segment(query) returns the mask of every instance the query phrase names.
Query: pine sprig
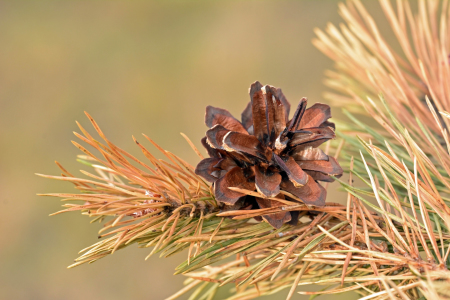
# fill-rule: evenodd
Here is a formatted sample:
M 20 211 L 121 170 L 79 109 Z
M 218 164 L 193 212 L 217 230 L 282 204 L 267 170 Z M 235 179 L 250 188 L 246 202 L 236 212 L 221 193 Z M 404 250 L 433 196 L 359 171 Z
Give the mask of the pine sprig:
M 239 188 L 229 188 L 235 192 L 278 202 L 267 208 L 225 206 L 215 199 L 211 186 L 195 173 L 194 168 L 180 158 L 160 147 L 149 138 L 144 136 L 166 159 L 158 159 L 140 143 L 134 140 L 150 164 L 137 159 L 109 141 L 92 118 L 87 115 L 103 142 L 97 141 L 79 124 L 82 134 L 75 135 L 96 152 L 78 143 L 73 143 L 84 153 L 78 160 L 92 170 L 83 172 L 86 178 L 76 178 L 57 163 L 63 172 L 61 176 L 41 176 L 73 183 L 80 193 L 44 194 L 62 198 L 65 209 L 59 212 L 79 211 L 104 225 L 99 234 L 101 241 L 85 249 L 72 267 L 97 260 L 135 243 L 144 248 L 150 248 L 149 256 L 157 253 L 164 258 L 185 250 L 187 258 L 174 272 L 186 276 L 185 287 L 167 299 L 175 299 L 190 292 L 190 299 L 212 300 L 222 288 L 230 289 L 232 294 L 228 299 L 251 299 L 285 290 L 289 300 L 297 293 L 314 296 L 354 291 L 364 299 L 448 299 L 449 295 L 450 273 L 448 269 L 450 262 L 450 139 L 448 132 L 450 121 L 449 56 L 450 9 L 447 1 L 419 1 L 419 13 L 414 15 L 408 1 L 397 1 L 396 10 L 388 0 L 379 1 L 399 42 L 401 51 L 395 53 L 378 30 L 375 22 L 358 0 L 340 5 L 340 11 L 347 24 L 338 29 L 330 25 L 326 32 L 318 31 L 315 45 L 337 63 L 337 71 L 329 71 L 327 84 L 337 92 L 328 94 L 333 103 L 350 103 L 347 122 L 337 122 L 337 141 L 325 150 L 326 156 L 332 151 L 349 174 L 348 180 L 338 180 L 348 196 L 346 205 L 329 202 L 322 206 L 308 206 L 290 192 L 281 189 L 282 197 L 267 197 L 256 191 Z M 297 225 L 282 223 L 278 229 L 265 222 L 256 222 L 255 218 L 293 211 L 298 212 L 299 220 Z M 323 289 L 312 292 L 300 291 L 303 285 L 324 285 Z M 186 138 L 201 160 L 203 154 Z
M 388 152 L 355 136 L 346 135 L 346 143 L 361 143 L 371 161 L 366 161 L 365 156 L 351 160 L 351 173 L 362 178 L 369 189 L 353 187 L 351 175 L 349 182 L 339 181 L 349 194 L 348 205 L 330 203 L 313 211 L 306 205 L 284 201 L 281 206 L 267 209 L 254 209 L 250 211 L 234 210 L 222 211 L 206 184 L 192 172 L 193 168 L 172 154 L 164 153 L 172 159 L 170 163 L 155 158 L 145 147 L 139 146 L 152 163 L 153 169 L 133 157 L 132 161 L 145 169 L 135 167 L 126 159 L 132 156 L 112 144 L 103 136 L 108 146 L 99 143 L 83 129 L 86 141 L 103 155 L 103 161 L 79 144 L 85 154 L 79 158 L 81 162 L 93 168 L 98 175 L 84 172 L 90 179 L 76 178 L 62 167 L 62 177 L 48 176 L 44 177 L 73 182 L 81 194 L 49 194 L 69 201 L 82 201 L 84 204 L 65 204 L 66 208 L 60 212 L 79 211 L 94 218 L 93 221 L 107 221 L 100 231 L 101 241 L 83 250 L 83 253 L 71 267 L 87 262 L 91 263 L 131 244 L 137 243 L 142 247 L 154 247 L 149 255 L 159 253 L 164 258 L 184 250 L 188 251 L 188 259 L 176 268 L 176 274 L 183 274 L 189 277 L 186 287 L 169 299 L 173 299 L 193 289 L 191 299 L 212 299 L 220 288 L 229 284 L 235 286 L 233 295 L 228 299 L 251 299 L 290 288 L 289 300 L 298 286 L 312 284 L 326 285 L 326 289 L 316 292 L 299 292 L 312 295 L 354 291 L 369 297 L 368 289 L 382 296 L 391 293 L 403 293 L 412 298 L 421 294 L 425 285 L 445 277 L 449 250 L 448 215 L 432 186 L 418 175 L 418 169 L 425 165 L 424 156 L 410 157 L 414 167 L 409 169 L 392 148 Z M 300 223 L 295 226 L 286 224 L 276 230 L 266 222 L 256 223 L 253 217 L 294 210 L 300 212 Z M 395 149 L 403 154 L 402 147 L 409 147 L 411 153 L 420 153 L 418 146 L 407 139 L 408 131 L 402 130 L 404 144 L 398 143 Z M 423 281 L 416 274 L 426 274 L 431 281 Z M 370 198 L 376 198 L 377 204 L 371 203 Z M 223 262 L 230 257 L 235 259 L 231 262 Z M 92 121 L 101 136 L 100 128 Z M 377 145 L 383 142 L 374 139 Z M 425 260 L 420 254 L 425 252 Z

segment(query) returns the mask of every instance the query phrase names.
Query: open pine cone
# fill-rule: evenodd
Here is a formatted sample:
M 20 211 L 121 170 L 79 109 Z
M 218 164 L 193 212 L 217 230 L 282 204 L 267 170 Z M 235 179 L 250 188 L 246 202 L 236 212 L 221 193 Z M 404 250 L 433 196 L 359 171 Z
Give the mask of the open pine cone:
M 331 117 L 330 106 L 317 103 L 306 110 L 307 100 L 303 97 L 292 118 L 289 122 L 290 105 L 280 89 L 268 85 L 263 86 L 257 81 L 250 86 L 250 102 L 242 114 L 242 122 L 238 121 L 226 110 L 209 106 L 206 109 L 205 123 L 209 128 L 202 142 L 210 157 L 202 160 L 197 166 L 195 172 L 214 185 L 215 199 L 227 205 L 233 205 L 237 209 L 265 208 L 283 205 L 279 201 L 267 199 L 273 197 L 295 201 L 280 193 L 280 189 L 290 193 L 308 205 L 321 206 L 325 205 L 326 191 L 317 181 L 333 182 L 331 175 L 339 177 L 344 173 L 337 161 L 317 147 L 323 143 L 335 137 L 335 124 L 327 121 Z M 298 223 L 298 212 L 281 212 L 262 217 L 277 229 L 286 222 Z M 259 192 L 262 197 L 254 197 L 229 189 L 231 187 Z

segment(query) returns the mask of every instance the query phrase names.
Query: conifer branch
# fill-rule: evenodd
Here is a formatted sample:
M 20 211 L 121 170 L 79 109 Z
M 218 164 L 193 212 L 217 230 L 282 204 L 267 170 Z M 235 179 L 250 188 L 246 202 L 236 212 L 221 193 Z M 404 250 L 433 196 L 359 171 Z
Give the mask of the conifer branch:
M 381 0 L 380 4 L 399 42 L 401 51 L 396 53 L 379 31 L 374 21 L 359 1 L 354 0 L 340 6 L 340 12 L 347 24 L 339 29 L 330 24 L 325 32 L 318 30 L 314 44 L 337 63 L 337 71 L 329 71 L 327 83 L 336 92 L 326 94 L 337 105 L 346 105 L 348 122 L 337 122 L 337 140 L 323 151 L 319 149 L 307 154 L 294 150 L 295 143 L 307 136 L 315 149 L 318 140 L 335 138 L 334 124 L 327 121 L 331 115 L 326 105 L 320 104 L 309 110 L 305 119 L 306 100 L 302 100 L 292 120 L 288 121 L 289 103 L 279 89 L 254 83 L 250 92 L 252 101 L 244 112 L 241 124 L 225 110 L 209 107 L 207 136 L 203 141 L 210 157 L 206 159 L 188 138 L 184 136 L 204 164 L 195 168 L 180 158 L 160 147 L 144 134 L 145 139 L 164 155 L 166 159 L 157 159 L 143 144 L 132 138 L 150 163 L 139 160 L 110 142 L 92 118 L 87 115 L 103 142 L 97 141 L 78 123 L 82 134 L 75 133 L 82 143 L 73 142 L 83 153 L 77 159 L 91 169 L 83 172 L 85 178 L 76 178 L 58 163 L 62 176 L 39 175 L 47 178 L 71 182 L 80 193 L 44 194 L 65 200 L 63 212 L 79 211 L 104 225 L 99 234 L 100 242 L 82 250 L 81 255 L 71 267 L 93 262 L 135 243 L 144 248 L 151 248 L 147 257 L 158 252 L 164 258 L 185 250 L 188 259 L 177 267 L 175 274 L 186 275 L 185 287 L 167 299 L 174 299 L 191 292 L 190 299 L 213 299 L 221 288 L 231 289 L 232 295 L 227 299 L 251 299 L 285 290 L 288 300 L 296 293 L 311 295 L 356 292 L 364 299 L 447 299 L 450 295 L 447 287 L 450 283 L 450 145 L 448 133 L 450 121 L 450 73 L 449 56 L 450 9 L 447 1 L 419 1 L 419 12 L 414 15 L 408 1 L 397 1 L 396 10 L 389 0 Z M 323 189 L 316 180 L 337 180 L 348 196 L 346 205 L 329 202 L 308 192 L 303 171 L 288 165 L 289 159 L 301 165 L 309 154 L 321 172 L 308 172 L 310 188 Z M 255 188 L 253 179 L 240 169 L 255 172 L 267 180 Z M 226 156 L 234 159 L 233 174 L 226 178 L 231 166 L 218 159 Z M 303 285 L 325 285 L 320 291 L 302 291 Z M 337 158 L 349 176 L 349 180 L 339 179 L 341 173 Z M 228 183 L 216 189 L 218 179 Z M 316 121 L 313 129 L 301 126 Z M 234 130 L 223 127 L 220 122 L 228 123 Z M 294 181 L 297 189 L 285 188 Z M 301 188 L 310 197 L 302 199 Z M 290 153 L 280 158 L 287 146 Z M 231 177 L 238 174 L 244 183 Z M 265 127 L 273 129 L 265 135 Z M 266 122 L 251 122 L 251 118 Z

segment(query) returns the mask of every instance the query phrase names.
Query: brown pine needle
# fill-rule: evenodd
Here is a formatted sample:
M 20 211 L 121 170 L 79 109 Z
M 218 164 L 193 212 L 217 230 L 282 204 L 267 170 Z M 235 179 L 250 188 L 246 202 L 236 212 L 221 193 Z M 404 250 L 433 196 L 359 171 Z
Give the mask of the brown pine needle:
M 192 142 L 184 133 L 180 133 L 185 139 L 191 147 L 199 157 L 200 159 L 204 159 L 203 155 L 202 155 Z
M 310 263 L 309 262 L 305 262 L 302 267 L 300 271 L 297 275 L 292 286 L 286 299 L 286 300 L 290 300 L 292 297 L 296 289 L 301 278 L 305 272 L 308 267 Z

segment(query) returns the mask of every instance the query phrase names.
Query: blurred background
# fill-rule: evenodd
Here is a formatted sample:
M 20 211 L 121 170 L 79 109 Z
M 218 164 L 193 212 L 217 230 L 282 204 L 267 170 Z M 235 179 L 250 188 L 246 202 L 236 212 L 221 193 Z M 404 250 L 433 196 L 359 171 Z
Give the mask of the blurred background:
M 248 101 L 248 88 L 255 80 L 280 87 L 293 105 L 304 95 L 312 102 L 323 102 L 323 72 L 333 63 L 311 45 L 314 27 L 324 28 L 328 22 L 339 23 L 338 1 L 324 1 L 148 1 L 124 2 L 80 1 L 0 2 L 0 299 L 163 299 L 181 288 L 184 277 L 172 275 L 174 268 L 185 258 L 183 254 L 166 261 L 156 256 L 144 261 L 149 251 L 132 246 L 95 263 L 67 270 L 79 250 L 97 241 L 98 224 L 90 225 L 87 218 L 77 213 L 47 217 L 60 208 L 61 203 L 57 198 L 39 197 L 35 193 L 65 192 L 74 190 L 70 184 L 36 177 L 34 173 L 58 175 L 55 159 L 77 176 L 82 166 L 75 161 L 78 150 L 71 143 L 76 119 L 93 132 L 83 111 L 87 111 L 94 117 L 108 137 L 117 145 L 142 159 L 140 151 L 133 143 L 131 135 L 147 134 L 164 148 L 196 164 L 197 158 L 178 133 L 184 132 L 198 145 L 205 131 L 204 110 L 207 105 L 224 107 L 238 117 Z M 366 6 L 377 15 L 381 14 L 377 3 L 366 1 Z M 329 200 L 343 199 L 343 194 L 329 192 Z M 286 292 L 265 299 L 284 299 Z M 345 295 L 345 299 L 354 299 L 356 295 Z M 341 113 L 336 109 L 333 114 L 335 118 Z M 298 295 L 295 299 L 308 299 Z

